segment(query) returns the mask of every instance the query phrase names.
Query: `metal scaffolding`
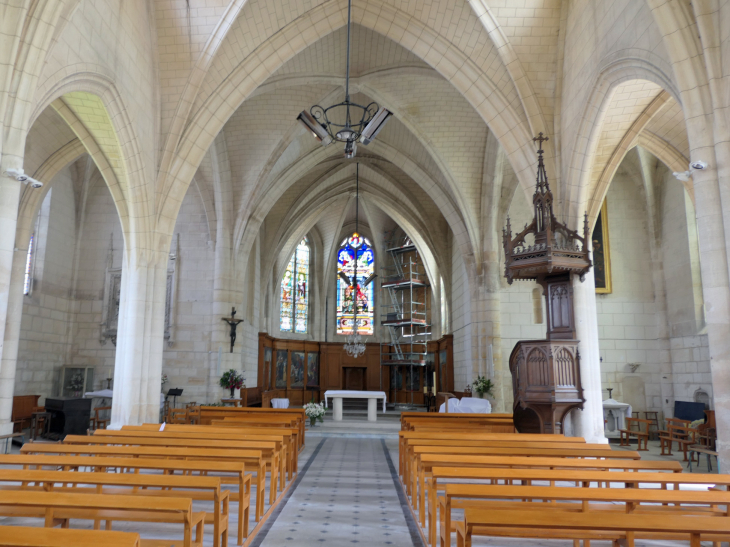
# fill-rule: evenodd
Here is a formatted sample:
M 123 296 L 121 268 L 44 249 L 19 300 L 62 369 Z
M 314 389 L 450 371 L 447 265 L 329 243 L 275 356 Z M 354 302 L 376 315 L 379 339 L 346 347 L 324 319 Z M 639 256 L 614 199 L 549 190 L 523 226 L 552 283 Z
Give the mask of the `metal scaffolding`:
M 431 334 L 428 310 L 428 297 L 429 283 L 417 249 L 408 237 L 399 240 L 386 242 L 386 252 L 390 259 L 381 269 L 381 325 L 388 330 L 387 339 L 381 342 L 381 389 L 383 389 L 383 367 L 409 367 L 411 379 L 415 367 L 426 368 L 427 344 Z M 392 381 L 388 388 L 390 400 L 397 405 L 397 394 L 391 389 Z M 414 405 L 412 388 L 410 406 Z M 396 371 L 391 368 L 391 376 Z

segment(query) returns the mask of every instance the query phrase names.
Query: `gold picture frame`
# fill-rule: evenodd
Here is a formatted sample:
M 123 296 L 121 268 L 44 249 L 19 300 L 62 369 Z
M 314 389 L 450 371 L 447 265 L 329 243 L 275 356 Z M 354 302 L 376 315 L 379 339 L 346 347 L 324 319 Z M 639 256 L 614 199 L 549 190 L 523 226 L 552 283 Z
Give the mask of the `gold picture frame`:
M 600 212 L 592 233 L 591 239 L 593 246 L 593 250 L 592 254 L 593 260 L 594 274 L 596 286 L 596 294 L 608 294 L 612 293 L 612 283 L 608 218 L 607 207 L 607 201 L 604 199 Z

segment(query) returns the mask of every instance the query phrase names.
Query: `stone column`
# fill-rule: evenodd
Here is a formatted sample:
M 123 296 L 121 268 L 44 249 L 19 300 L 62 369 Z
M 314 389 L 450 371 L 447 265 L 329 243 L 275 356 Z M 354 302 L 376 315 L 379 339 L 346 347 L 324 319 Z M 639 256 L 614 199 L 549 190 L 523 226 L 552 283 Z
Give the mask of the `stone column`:
M 607 443 L 604 433 L 604 425 L 601 390 L 601 376 L 594 273 L 592 268 L 585 276 L 585 280 L 581 282 L 577 276 L 573 276 L 573 288 L 576 335 L 579 341 L 580 363 L 581 380 L 585 401 L 583 410 L 576 410 L 571 413 L 574 434 L 585 438 L 587 443 Z
M 10 293 L 13 287 L 11 283 L 17 221 L 21 184 L 15 180 L 1 174 L 9 167 L 18 167 L 18 165 L 9 165 L 4 162 L 0 165 L 0 434 L 6 434 L 12 431 L 11 415 L 15 376 L 15 358 L 5 363 L 5 352 L 17 355 L 17 335 L 15 339 L 15 343 L 6 345 L 4 341 L 9 327 L 9 318 L 18 314 L 13 312 L 18 305 L 22 306 L 22 297 L 19 303 L 10 301 Z M 19 329 L 19 322 L 14 327 Z
M 158 423 L 160 407 L 161 373 L 164 337 L 164 316 L 168 252 L 164 251 L 151 251 L 143 254 L 125 251 L 123 265 L 113 391 L 111 429 L 118 429 L 127 424 Z

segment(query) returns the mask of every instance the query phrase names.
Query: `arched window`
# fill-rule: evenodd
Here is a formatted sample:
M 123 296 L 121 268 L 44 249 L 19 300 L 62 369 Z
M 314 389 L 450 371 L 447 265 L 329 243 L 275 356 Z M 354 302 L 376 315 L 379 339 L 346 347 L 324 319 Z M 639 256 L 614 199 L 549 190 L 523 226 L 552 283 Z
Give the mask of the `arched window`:
M 293 254 L 282 279 L 281 286 L 280 330 L 284 332 L 307 333 L 308 327 L 309 279 L 310 250 L 305 237 L 299 244 Z
M 27 252 L 24 276 L 24 284 L 23 295 L 31 295 L 33 276 L 33 268 L 35 240 L 35 234 L 33 234 L 30 239 L 28 248 Z
M 357 253 L 357 270 L 358 286 L 357 303 L 357 332 L 362 335 L 373 335 L 374 306 L 373 291 L 373 285 L 365 283 L 375 271 L 374 253 L 368 240 L 355 232 L 351 237 L 343 241 L 338 252 L 337 271 L 338 278 L 337 285 L 337 334 L 352 334 L 355 312 L 352 279 L 355 274 L 355 257 Z

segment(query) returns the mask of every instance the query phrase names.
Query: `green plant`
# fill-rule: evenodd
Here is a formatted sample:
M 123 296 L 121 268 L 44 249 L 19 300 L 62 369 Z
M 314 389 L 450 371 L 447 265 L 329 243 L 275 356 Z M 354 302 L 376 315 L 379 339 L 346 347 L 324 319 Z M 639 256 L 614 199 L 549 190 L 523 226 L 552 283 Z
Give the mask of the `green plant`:
M 234 369 L 230 369 L 221 376 L 220 381 L 220 386 L 224 388 L 231 389 L 240 389 L 244 385 L 245 379 L 241 373 Z
M 489 379 L 483 376 L 478 376 L 477 379 L 472 382 L 473 389 L 479 394 L 480 397 L 486 394 L 493 396 L 492 389 L 493 391 L 494 386 L 493 382 Z
M 84 383 L 84 378 L 82 373 L 75 373 L 70 379 L 68 384 L 68 388 L 74 391 L 79 391 L 83 389 Z

